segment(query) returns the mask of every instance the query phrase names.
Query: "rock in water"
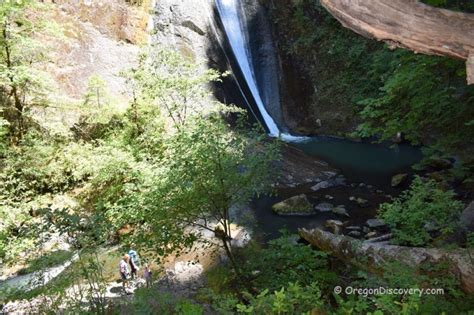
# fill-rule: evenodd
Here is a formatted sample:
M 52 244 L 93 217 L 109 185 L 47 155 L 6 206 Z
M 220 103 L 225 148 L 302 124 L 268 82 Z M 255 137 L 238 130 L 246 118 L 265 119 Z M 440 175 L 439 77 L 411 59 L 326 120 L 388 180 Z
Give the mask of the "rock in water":
M 347 211 L 343 205 L 338 205 L 338 206 L 333 208 L 332 211 L 334 213 L 338 215 L 350 217 L 350 216 Z
M 359 226 L 348 226 L 347 225 L 346 230 L 353 231 L 360 231 L 363 229 Z
M 345 178 L 342 176 L 337 176 L 337 177 L 322 181 L 311 187 L 312 192 L 313 191 L 316 191 L 342 185 L 346 184 L 345 183 Z
M 355 237 L 359 237 L 363 234 L 361 232 L 357 231 L 353 230 L 355 231 L 350 231 L 348 234 L 348 236 Z
M 452 167 L 452 164 L 450 160 L 441 158 L 431 157 L 428 162 L 428 166 L 429 166 L 437 170 L 443 170 L 448 169 Z
M 321 129 L 322 125 L 321 119 L 316 119 L 316 124 L 319 129 L 320 127 Z
M 397 187 L 404 183 L 408 176 L 408 174 L 398 174 L 394 176 L 393 176 L 391 180 L 391 186 L 393 187 Z
M 272 206 L 272 210 L 276 213 L 282 215 L 296 215 L 309 214 L 313 213 L 313 207 L 304 193 L 300 195 L 294 196 L 290 198 L 275 204 Z
M 356 200 L 357 204 L 361 206 L 362 207 L 364 207 L 368 205 L 368 200 L 358 197 Z
M 464 210 L 461 215 L 460 220 L 461 226 L 462 226 L 468 230 L 466 231 L 474 232 L 474 202 L 473 200 Z
M 366 221 L 366 225 L 370 228 L 378 228 L 385 227 L 386 225 L 385 221 L 382 219 L 370 219 Z
M 315 206 L 315 209 L 321 212 L 330 212 L 334 207 L 335 206 L 329 203 L 324 202 Z
M 338 220 L 328 220 L 325 222 L 325 226 L 331 230 L 334 234 L 340 234 L 341 228 L 343 227 L 344 223 Z
M 377 232 L 373 231 L 372 232 L 368 232 L 365 237 L 368 239 L 369 239 L 373 238 L 377 236 Z

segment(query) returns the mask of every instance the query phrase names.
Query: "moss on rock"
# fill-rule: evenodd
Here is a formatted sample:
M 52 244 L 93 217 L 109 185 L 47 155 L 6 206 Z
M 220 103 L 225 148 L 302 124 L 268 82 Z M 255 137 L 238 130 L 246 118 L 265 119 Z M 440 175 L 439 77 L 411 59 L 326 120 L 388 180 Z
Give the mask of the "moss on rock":
M 294 196 L 285 200 L 275 204 L 272 206 L 272 210 L 276 213 L 280 215 L 301 215 L 310 214 L 314 213 L 312 205 L 305 194 Z

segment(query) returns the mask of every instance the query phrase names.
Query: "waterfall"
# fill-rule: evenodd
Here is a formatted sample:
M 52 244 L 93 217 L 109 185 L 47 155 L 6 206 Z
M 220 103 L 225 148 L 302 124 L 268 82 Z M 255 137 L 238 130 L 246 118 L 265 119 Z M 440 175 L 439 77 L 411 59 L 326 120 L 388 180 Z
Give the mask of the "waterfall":
M 282 133 L 272 117 L 268 112 L 257 84 L 255 69 L 253 65 L 249 44 L 249 33 L 245 20 L 244 11 L 240 0 L 215 0 L 218 11 L 228 40 L 235 57 L 253 98 L 258 108 L 271 137 L 279 137 L 283 140 L 291 142 L 306 141 L 309 137 L 297 137 L 286 133 Z

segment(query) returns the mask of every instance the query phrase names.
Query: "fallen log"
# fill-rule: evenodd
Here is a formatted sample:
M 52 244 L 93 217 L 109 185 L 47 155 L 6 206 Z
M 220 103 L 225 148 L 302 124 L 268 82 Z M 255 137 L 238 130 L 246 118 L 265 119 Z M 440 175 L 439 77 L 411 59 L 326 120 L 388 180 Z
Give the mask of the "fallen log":
M 465 13 L 436 8 L 422 3 L 417 0 L 379 0 L 375 1 L 359 0 L 321 0 L 321 4 L 337 19 L 346 27 L 366 37 L 384 41 L 393 47 L 402 47 L 412 50 L 417 53 L 448 56 L 465 60 L 467 69 L 467 80 L 469 84 L 474 84 L 474 14 Z
M 382 243 L 364 242 L 358 240 L 347 236 L 337 235 L 317 228 L 309 230 L 303 228 L 299 230 L 300 236 L 311 244 L 324 251 L 332 254 L 342 260 L 364 270 L 378 274 L 383 274 L 384 268 L 388 263 L 396 261 L 416 269 L 425 263 L 431 263 L 435 264 L 443 262 L 448 262 L 450 272 L 460 280 L 461 286 L 464 291 L 469 294 L 474 294 L 474 265 L 466 249 L 449 250 L 434 248 L 422 248 L 391 245 Z

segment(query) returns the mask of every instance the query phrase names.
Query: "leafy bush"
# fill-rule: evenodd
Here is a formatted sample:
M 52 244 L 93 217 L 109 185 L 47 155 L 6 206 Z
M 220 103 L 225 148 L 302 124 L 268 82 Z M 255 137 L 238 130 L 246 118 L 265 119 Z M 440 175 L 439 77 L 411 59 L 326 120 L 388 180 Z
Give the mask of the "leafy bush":
M 221 297 L 217 302 L 218 306 L 216 310 L 221 314 L 233 314 L 237 313 L 242 314 L 308 314 L 322 309 L 323 303 L 320 290 L 317 283 L 312 283 L 307 286 L 303 286 L 297 283 L 290 283 L 271 293 L 267 288 L 255 296 L 249 294 L 245 294 L 246 300 L 249 302 L 244 304 L 237 302 L 235 298 L 231 296 Z
M 397 244 L 417 246 L 422 246 L 427 244 L 434 239 L 430 231 L 439 231 L 440 235 L 445 235 L 453 231 L 457 223 L 458 218 L 463 205 L 460 201 L 454 200 L 455 193 L 451 191 L 443 191 L 435 181 L 431 180 L 424 181 L 421 177 L 416 177 L 409 189 L 391 203 L 385 203 L 380 206 L 379 217 L 383 218 L 390 227 L 394 236 L 393 241 Z
M 298 243 L 294 243 L 294 236 L 285 235 L 269 242 L 269 247 L 263 249 L 250 251 L 246 254 L 247 262 L 245 266 L 245 270 L 248 275 L 255 274 L 252 285 L 258 289 L 278 290 L 289 282 L 297 282 L 304 286 L 308 285 L 313 282 L 318 282 L 322 288 L 328 287 L 334 283 L 337 279 L 336 274 L 329 270 L 328 257 L 326 253 L 312 249 L 311 246 Z
M 6 155 L 6 151 L 8 147 L 8 140 L 7 135 L 9 130 L 8 129 L 9 124 L 7 120 L 3 119 L 0 115 L 0 158 L 4 157 Z M 1 115 L 1 110 L 0 113 Z
M 474 116 L 474 87 L 467 85 L 465 65 L 463 61 L 436 56 L 428 56 L 401 49 L 392 50 L 382 43 L 365 38 L 344 27 L 321 6 L 320 1 L 309 0 L 293 1 L 288 6 L 286 2 L 268 1 L 279 35 L 279 45 L 301 72 L 301 76 L 310 81 L 309 85 L 317 87 L 308 106 L 307 115 L 299 120 L 304 123 L 308 119 L 315 122 L 318 117 L 324 121 L 321 132 L 346 135 L 354 131 L 353 126 L 360 125 L 353 135 L 364 137 L 376 136 L 385 139 L 392 139 L 399 132 L 403 132 L 407 139 L 415 143 L 421 143 L 435 147 L 444 153 L 457 153 L 466 162 L 472 160 L 474 144 L 472 136 L 474 125 L 470 122 Z M 452 7 L 466 5 L 472 6 L 469 1 L 457 0 L 428 0 L 432 2 L 445 3 Z
M 168 293 L 164 293 L 153 287 L 150 289 L 140 289 L 136 290 L 131 304 L 122 305 L 122 313 L 124 312 L 134 314 L 159 314 L 194 315 L 199 315 L 204 313 L 203 307 L 195 303 L 188 299 L 175 297 Z
M 452 150 L 464 153 L 463 157 L 469 161 L 471 149 L 473 126 L 468 125 L 469 120 L 474 114 L 474 88 L 465 85 L 465 73 L 464 64 L 457 60 L 432 56 L 416 55 L 409 51 L 399 50 L 391 52 L 382 50 L 374 53 L 368 74 L 374 78 L 379 78 L 380 92 L 374 97 L 365 97 L 358 102 L 361 109 L 360 114 L 365 122 L 358 127 L 359 134 L 363 136 L 377 135 L 384 139 L 392 139 L 397 132 L 403 132 L 408 140 L 415 144 L 432 142 L 433 146 L 445 151 Z

